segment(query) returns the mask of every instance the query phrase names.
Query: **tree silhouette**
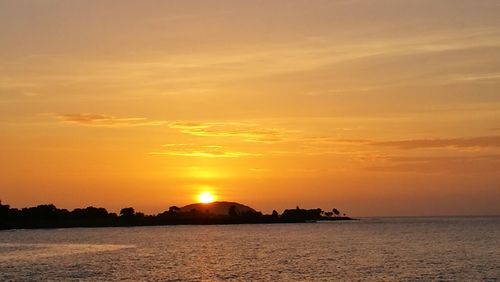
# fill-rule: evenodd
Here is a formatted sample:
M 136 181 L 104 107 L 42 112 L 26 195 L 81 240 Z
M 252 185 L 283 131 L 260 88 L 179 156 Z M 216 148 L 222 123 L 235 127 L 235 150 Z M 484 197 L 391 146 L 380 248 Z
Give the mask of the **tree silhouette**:
M 337 216 L 341 215 L 340 214 L 340 211 L 338 209 L 334 208 L 333 207 L 332 212 Z
M 121 209 L 120 214 L 121 217 L 126 218 L 132 218 L 135 214 L 135 212 L 134 208 L 130 207 L 126 208 Z
M 273 218 L 278 218 L 279 216 L 278 212 L 275 210 L 273 210 L 272 215 Z
M 0 202 L 0 214 L 6 213 L 5 214 L 9 211 L 10 207 L 9 205 L 3 205 L 1 199 Z
M 171 206 L 169 209 L 169 212 L 172 213 L 176 213 L 180 211 L 181 209 L 179 207 L 175 206 Z

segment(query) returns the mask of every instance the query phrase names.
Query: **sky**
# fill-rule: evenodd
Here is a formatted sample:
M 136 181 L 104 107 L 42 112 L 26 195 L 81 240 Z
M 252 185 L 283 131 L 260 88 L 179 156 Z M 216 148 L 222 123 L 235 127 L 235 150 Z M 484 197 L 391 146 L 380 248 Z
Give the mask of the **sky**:
M 239 201 L 264 212 L 294 207 L 331 209 L 335 207 L 351 216 L 463 215 L 500 215 L 500 41 L 500 2 L 496 0 L 218 0 L 137 1 L 121 0 L 0 0 L 0 200 L 17 208 L 49 202 L 66 209 L 95 205 L 114 211 L 129 206 L 148 213 L 158 213 L 173 205 L 181 206 L 196 201 L 196 195 L 207 190 L 215 194 L 218 200 Z

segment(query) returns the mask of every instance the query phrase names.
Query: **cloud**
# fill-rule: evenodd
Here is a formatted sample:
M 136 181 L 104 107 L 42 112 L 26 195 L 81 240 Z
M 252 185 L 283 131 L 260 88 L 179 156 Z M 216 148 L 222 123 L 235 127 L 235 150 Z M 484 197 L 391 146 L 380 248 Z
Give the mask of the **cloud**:
M 213 123 L 195 122 L 177 122 L 170 124 L 171 129 L 172 128 L 183 129 L 192 129 L 203 128 L 207 128 L 218 123 Z
M 463 148 L 486 147 L 500 147 L 500 136 L 479 136 L 481 137 L 461 138 L 435 139 L 421 139 L 409 140 L 393 141 L 375 142 L 371 142 L 370 145 L 379 146 L 394 147 L 400 149 L 409 149 L 432 148 Z
M 254 124 L 246 123 L 237 123 L 233 122 L 227 123 L 219 123 L 215 122 L 211 123 L 195 122 L 177 122 L 169 125 L 172 128 L 180 130 L 180 132 L 196 136 L 209 137 L 238 137 L 243 139 L 248 142 L 254 142 L 271 143 L 283 141 L 285 132 L 279 129 L 270 129 L 262 128 Z
M 192 144 L 166 144 L 162 146 L 169 149 L 157 152 L 150 152 L 151 155 L 165 155 L 172 156 L 195 157 L 218 158 L 235 158 L 249 156 L 261 156 L 261 154 L 257 154 L 244 152 L 232 151 L 226 151 L 222 146 L 214 145 L 207 145 L 199 146 Z
M 487 83 L 500 82 L 500 73 L 484 73 L 480 74 L 473 74 L 458 76 L 453 78 L 452 80 L 458 82 L 470 82 Z
M 366 170 L 380 172 L 404 172 L 427 173 L 444 173 L 448 172 L 459 173 L 496 173 L 500 172 L 500 155 L 481 155 L 477 156 L 462 156 L 418 157 L 390 157 L 382 164 L 369 167 Z
M 101 114 L 79 113 L 81 114 L 55 114 L 53 113 L 49 115 L 60 120 L 60 121 L 79 124 L 81 125 L 92 126 L 115 127 L 122 127 L 145 126 L 156 126 L 161 125 L 165 123 L 164 121 L 150 120 L 146 118 L 142 117 L 128 117 L 124 118 Z
M 335 137 L 331 137 L 326 136 L 322 137 L 306 137 L 301 139 L 300 141 L 303 142 L 311 144 L 322 144 L 337 145 L 356 144 L 368 144 L 373 141 L 365 139 L 340 139 Z

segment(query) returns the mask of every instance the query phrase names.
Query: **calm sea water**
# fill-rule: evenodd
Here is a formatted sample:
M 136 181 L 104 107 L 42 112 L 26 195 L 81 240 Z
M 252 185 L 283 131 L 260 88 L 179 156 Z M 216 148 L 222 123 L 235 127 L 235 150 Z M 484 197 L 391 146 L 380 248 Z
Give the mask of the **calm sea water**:
M 294 224 L 212 226 L 177 226 L 118 228 L 31 230 L 0 231 L 0 280 L 80 280 L 95 281 L 110 280 L 213 281 L 347 281 L 357 280 L 380 281 L 496 281 L 500 279 L 500 217 L 471 218 L 399 218 L 365 219 L 359 221 Z

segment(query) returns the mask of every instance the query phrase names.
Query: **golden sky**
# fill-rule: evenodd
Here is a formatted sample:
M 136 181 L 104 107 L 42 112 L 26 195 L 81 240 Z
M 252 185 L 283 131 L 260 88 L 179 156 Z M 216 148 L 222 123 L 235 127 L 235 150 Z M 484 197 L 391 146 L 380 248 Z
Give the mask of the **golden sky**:
M 500 9 L 499 0 L 344 0 L 166 1 L 0 0 L 0 199 L 16 207 L 45 203 L 71 208 L 93 205 L 115 210 L 129 205 L 150 214 L 193 202 L 201 191 L 213 191 L 219 200 L 239 201 L 265 212 L 295 206 L 330 209 L 334 207 L 353 215 L 403 215 L 500 214 Z

